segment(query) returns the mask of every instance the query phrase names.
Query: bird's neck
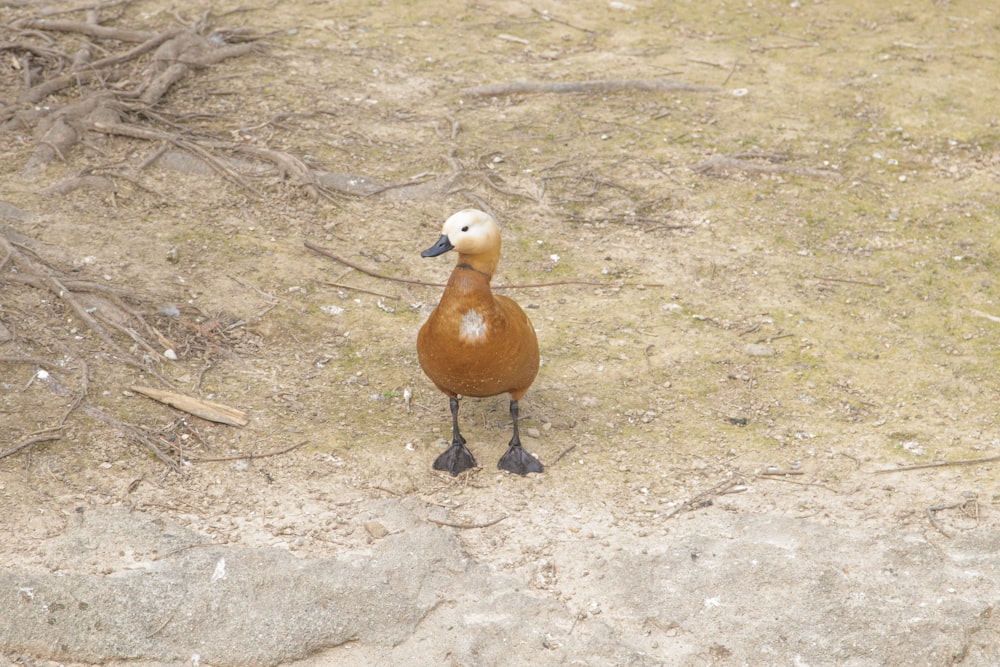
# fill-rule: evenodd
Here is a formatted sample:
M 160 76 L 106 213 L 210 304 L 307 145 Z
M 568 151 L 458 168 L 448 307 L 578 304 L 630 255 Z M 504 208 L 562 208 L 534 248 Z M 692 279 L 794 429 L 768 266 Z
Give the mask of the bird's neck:
M 482 270 L 460 260 L 454 269 L 450 277 L 445 291 L 449 296 L 450 302 L 454 304 L 466 304 L 470 302 L 481 303 L 492 301 L 493 297 L 490 285 L 490 275 Z
M 482 253 L 474 255 L 460 254 L 456 266 L 456 270 L 461 269 L 474 271 L 481 274 L 485 277 L 487 284 L 491 279 L 497 266 L 499 258 L 499 248 L 497 251 L 492 253 Z

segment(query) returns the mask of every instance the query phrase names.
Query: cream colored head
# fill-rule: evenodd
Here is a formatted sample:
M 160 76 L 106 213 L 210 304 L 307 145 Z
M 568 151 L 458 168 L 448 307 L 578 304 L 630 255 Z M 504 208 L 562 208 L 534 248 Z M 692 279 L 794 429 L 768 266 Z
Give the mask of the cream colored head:
M 465 209 L 450 216 L 445 222 L 442 228 L 442 235 L 446 236 L 455 249 L 462 255 L 499 254 L 500 244 L 500 232 L 495 219 L 489 214 L 477 209 Z

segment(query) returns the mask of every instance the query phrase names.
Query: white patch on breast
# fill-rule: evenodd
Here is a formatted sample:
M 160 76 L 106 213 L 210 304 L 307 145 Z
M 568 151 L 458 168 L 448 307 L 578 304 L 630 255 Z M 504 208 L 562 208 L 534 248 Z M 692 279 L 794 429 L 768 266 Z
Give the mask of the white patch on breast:
M 459 334 L 462 339 L 468 342 L 478 342 L 485 338 L 487 331 L 487 327 L 483 317 L 480 313 L 470 308 L 463 316 L 461 321 Z

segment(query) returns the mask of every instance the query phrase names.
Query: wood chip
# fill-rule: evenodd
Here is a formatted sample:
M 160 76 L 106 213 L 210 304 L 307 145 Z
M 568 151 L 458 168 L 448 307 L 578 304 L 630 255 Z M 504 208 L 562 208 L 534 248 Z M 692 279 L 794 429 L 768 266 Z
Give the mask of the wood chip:
M 173 392 L 147 387 L 133 385 L 128 388 L 133 391 L 183 411 L 207 420 L 234 426 L 245 426 L 249 420 L 245 412 L 225 405 Z

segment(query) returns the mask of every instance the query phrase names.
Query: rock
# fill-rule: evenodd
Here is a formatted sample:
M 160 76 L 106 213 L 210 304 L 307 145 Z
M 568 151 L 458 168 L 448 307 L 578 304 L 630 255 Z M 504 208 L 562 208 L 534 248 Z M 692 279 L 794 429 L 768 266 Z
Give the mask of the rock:
M 380 539 L 386 537 L 389 533 L 388 529 L 382 524 L 376 521 L 367 521 L 363 524 L 367 533 L 374 539 Z

